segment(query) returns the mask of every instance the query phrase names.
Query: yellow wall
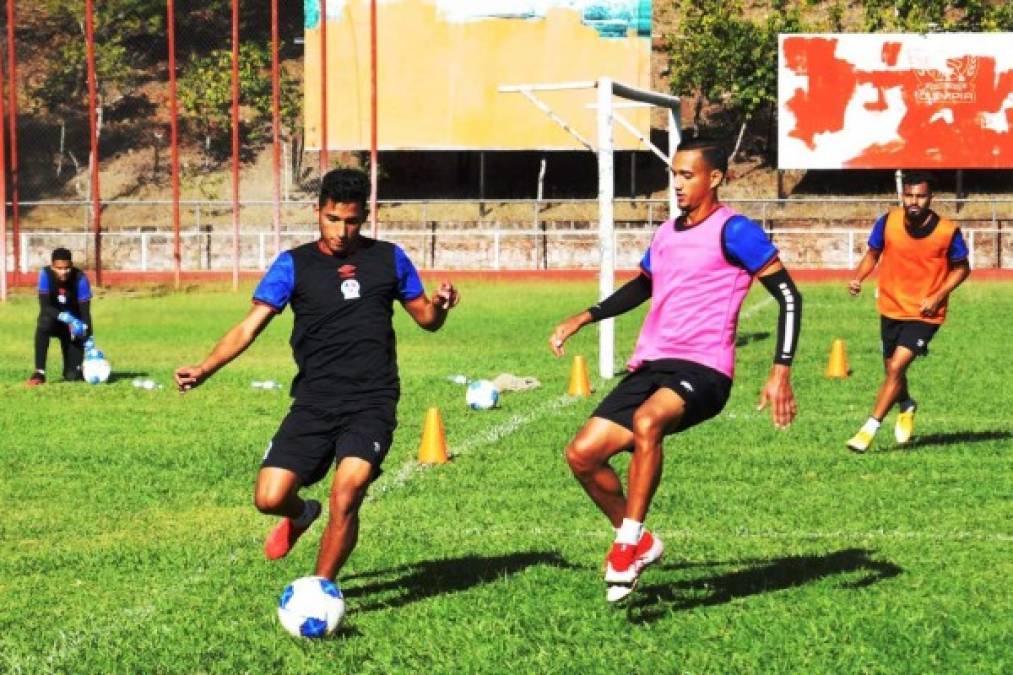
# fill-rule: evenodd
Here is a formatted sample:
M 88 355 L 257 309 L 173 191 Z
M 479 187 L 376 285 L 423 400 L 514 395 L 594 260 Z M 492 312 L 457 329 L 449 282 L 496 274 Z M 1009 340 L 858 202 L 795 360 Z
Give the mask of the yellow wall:
M 496 92 L 500 84 L 594 80 L 603 75 L 642 88 L 650 87 L 650 39 L 631 35 L 624 39 L 607 39 L 583 24 L 577 11 L 554 8 L 543 20 L 493 19 L 454 23 L 441 20 L 433 3 L 420 0 L 378 3 L 378 134 L 380 150 L 435 149 L 583 149 L 581 145 L 521 95 Z M 332 16 L 327 24 L 328 116 L 327 144 L 329 149 L 360 150 L 369 148 L 370 65 L 368 0 L 348 0 L 338 21 Z M 306 30 L 305 57 L 305 123 L 307 148 L 320 148 L 320 29 Z M 550 107 L 593 143 L 596 137 L 595 111 L 585 107 L 595 101 L 595 90 L 537 93 Z M 646 135 L 650 114 L 639 108 L 621 113 Z M 616 149 L 638 149 L 640 142 L 620 127 L 615 130 Z

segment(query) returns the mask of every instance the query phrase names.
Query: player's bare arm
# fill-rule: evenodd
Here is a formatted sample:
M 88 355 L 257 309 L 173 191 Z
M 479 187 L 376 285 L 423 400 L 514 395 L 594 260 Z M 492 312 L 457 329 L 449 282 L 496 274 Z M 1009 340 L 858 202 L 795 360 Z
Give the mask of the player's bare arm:
M 954 290 L 970 276 L 970 268 L 967 259 L 953 263 L 939 290 L 923 299 L 920 304 L 920 310 L 923 317 L 934 317 L 939 309 L 946 301 L 950 294 Z
M 450 281 L 444 280 L 430 298 L 423 293 L 416 298 L 402 303 L 404 308 L 418 325 L 427 331 L 435 331 L 442 327 L 449 311 L 459 303 L 461 297 L 459 292 Z
M 565 354 L 564 344 L 567 339 L 576 333 L 584 326 L 594 321 L 589 311 L 585 310 L 566 319 L 556 326 L 549 338 L 549 346 L 555 356 L 560 357 Z
M 174 378 L 180 392 L 185 392 L 199 385 L 246 350 L 272 319 L 276 312 L 273 308 L 260 304 L 254 304 L 249 313 L 220 339 L 211 352 L 200 364 L 180 367 L 174 372 Z
M 880 257 L 881 251 L 869 248 L 856 269 L 854 278 L 848 283 L 848 289 L 851 295 L 856 296 L 861 293 L 861 284 L 872 272 L 878 263 Z
M 756 275 L 779 304 L 778 334 L 774 361 L 767 380 L 761 390 L 758 409 L 762 410 L 770 405 L 773 424 L 778 428 L 787 428 L 798 414 L 798 407 L 790 380 L 791 365 L 797 344 L 801 319 L 802 296 L 779 260 L 775 258 Z
M 607 298 L 587 309 L 564 320 L 554 329 L 549 338 L 549 346 L 557 358 L 564 354 L 563 346 L 566 340 L 581 329 L 584 325 L 620 315 L 638 306 L 651 297 L 652 289 L 651 278 L 644 272 L 622 286 Z

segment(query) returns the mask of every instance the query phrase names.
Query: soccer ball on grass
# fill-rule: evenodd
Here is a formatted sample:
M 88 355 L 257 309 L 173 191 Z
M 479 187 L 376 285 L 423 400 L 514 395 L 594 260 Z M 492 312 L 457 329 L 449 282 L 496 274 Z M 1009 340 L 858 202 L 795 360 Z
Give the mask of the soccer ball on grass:
M 322 638 L 332 634 L 341 622 L 345 613 L 345 606 L 342 593 L 335 583 L 321 576 L 309 576 L 295 580 L 284 589 L 279 600 L 278 615 L 281 624 L 286 631 L 295 637 Z
M 107 360 L 103 357 L 90 357 L 85 359 L 82 365 L 82 375 L 86 382 L 93 385 L 103 383 L 107 381 L 111 373 L 111 366 Z
M 484 380 L 476 380 L 469 383 L 466 392 L 466 400 L 469 407 L 474 410 L 484 410 L 492 408 L 498 403 L 499 395 L 499 391 L 491 381 L 482 379 Z

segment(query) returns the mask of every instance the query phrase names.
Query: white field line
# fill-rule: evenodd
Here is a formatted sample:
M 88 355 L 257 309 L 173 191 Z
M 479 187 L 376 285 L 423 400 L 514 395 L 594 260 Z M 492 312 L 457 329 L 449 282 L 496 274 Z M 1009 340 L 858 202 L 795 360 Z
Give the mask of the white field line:
M 768 295 L 762 300 L 740 312 L 739 321 L 750 317 L 774 302 L 774 297 Z
M 452 456 L 465 455 L 477 448 L 493 444 L 541 418 L 551 415 L 579 400 L 568 396 L 561 396 L 542 408 L 513 416 L 505 422 L 489 429 L 452 450 Z M 385 494 L 402 486 L 426 469 L 414 460 L 407 460 L 389 480 L 367 496 L 365 501 L 369 502 Z M 747 318 L 775 301 L 772 296 L 768 296 L 740 313 L 740 319 Z M 597 386 L 601 387 L 600 381 Z
M 11 673 L 17 675 L 21 673 L 57 672 L 67 670 L 67 663 L 72 661 L 82 649 L 89 648 L 94 639 L 115 635 L 153 620 L 160 615 L 155 603 L 162 603 L 189 590 L 194 584 L 206 578 L 209 574 L 219 575 L 224 565 L 235 565 L 239 553 L 232 551 L 224 561 L 200 567 L 188 576 L 175 579 L 173 583 L 152 592 L 147 600 L 109 615 L 104 621 L 95 622 L 86 630 L 71 632 L 61 630 L 46 654 L 13 655 L 0 652 L 0 673 Z
M 151 620 L 158 614 L 155 602 L 161 602 L 180 594 L 211 573 L 218 573 L 221 568 L 219 564 L 212 567 L 202 567 L 187 577 L 178 579 L 175 583 L 163 588 L 152 594 L 154 598 L 131 607 L 126 607 L 102 621 L 92 624 L 88 629 L 70 633 L 62 629 L 46 654 L 3 654 L 0 658 L 0 672 L 9 672 L 15 675 L 22 673 L 55 672 L 65 670 L 79 652 L 96 639 L 115 635 Z M 235 562 L 237 555 L 234 551 L 228 558 L 229 565 Z
M 545 417 L 550 416 L 581 399 L 564 395 L 539 408 L 514 415 L 502 423 L 484 430 L 461 444 L 450 449 L 452 457 L 464 456 L 477 449 L 491 445 Z M 412 459 L 405 462 L 389 481 L 367 496 L 366 501 L 370 501 L 402 486 L 427 468 Z

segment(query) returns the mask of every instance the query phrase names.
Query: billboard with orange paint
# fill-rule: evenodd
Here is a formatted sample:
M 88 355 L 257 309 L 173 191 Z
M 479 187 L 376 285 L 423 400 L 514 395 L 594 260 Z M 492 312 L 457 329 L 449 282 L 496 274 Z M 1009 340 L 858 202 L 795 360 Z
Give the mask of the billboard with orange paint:
M 1013 168 L 1013 33 L 952 34 L 857 34 L 781 35 L 779 46 L 779 169 Z
M 572 150 L 584 147 L 522 96 L 497 93 L 498 85 L 595 80 L 602 75 L 644 89 L 650 89 L 651 33 L 651 0 L 379 0 L 377 5 L 378 85 L 378 137 L 380 150 Z M 327 0 L 326 34 L 327 44 L 327 147 L 333 150 L 364 150 L 370 143 L 370 0 Z M 320 0 L 305 0 L 305 126 L 307 150 L 321 147 Z M 594 91 L 538 92 L 541 99 L 586 137 L 595 138 Z M 624 111 L 624 116 L 645 134 L 649 131 L 649 113 L 643 109 Z M 639 143 L 631 134 L 616 130 L 617 149 L 636 149 Z

